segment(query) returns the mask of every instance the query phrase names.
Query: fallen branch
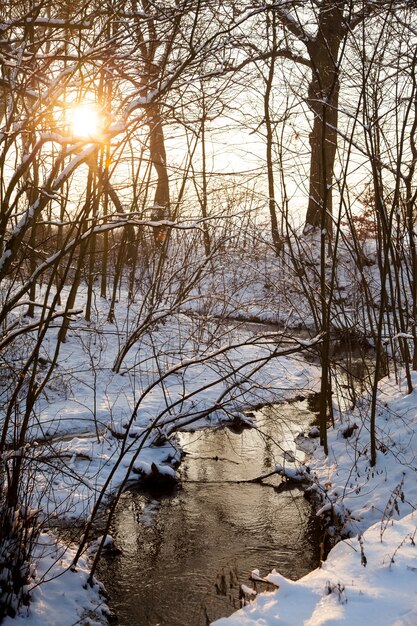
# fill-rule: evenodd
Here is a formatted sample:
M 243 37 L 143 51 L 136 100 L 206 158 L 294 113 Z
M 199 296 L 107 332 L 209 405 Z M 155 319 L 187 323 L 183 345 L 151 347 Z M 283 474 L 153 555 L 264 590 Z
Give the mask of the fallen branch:
M 255 478 L 247 480 L 242 480 L 237 482 L 244 483 L 259 483 L 268 478 L 274 475 L 279 475 L 286 479 L 288 482 L 299 483 L 311 483 L 310 468 L 302 464 L 299 468 L 286 468 L 281 465 L 276 465 L 275 469 L 270 472 L 261 475 Z

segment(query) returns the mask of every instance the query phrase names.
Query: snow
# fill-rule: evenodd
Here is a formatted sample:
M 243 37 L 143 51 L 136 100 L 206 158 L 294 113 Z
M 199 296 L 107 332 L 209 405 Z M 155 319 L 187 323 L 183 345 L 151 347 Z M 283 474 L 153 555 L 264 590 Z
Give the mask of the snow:
M 202 328 L 212 343 L 210 349 L 203 336 L 195 337 L 198 319 L 179 310 L 172 312 L 170 306 L 155 310 L 149 330 L 140 335 L 125 357 L 120 373 L 114 371 L 114 364 L 122 344 L 134 329 L 139 320 L 142 303 L 128 304 L 127 294 L 123 292 L 116 306 L 114 323 L 107 322 L 109 302 L 98 298 L 95 304 L 94 321 L 87 324 L 80 314 L 86 303 L 86 290 L 83 286 L 78 294 L 67 340 L 61 347 L 59 357 L 44 393 L 37 402 L 26 453 L 38 467 L 31 491 L 31 500 L 45 520 L 87 521 L 98 502 L 105 506 L 111 495 L 157 470 L 161 474 L 175 480 L 182 453 L 175 434 L 175 428 L 215 427 L 234 417 L 244 417 L 243 411 L 253 405 L 292 398 L 302 390 L 307 395 L 318 388 L 319 370 L 299 355 L 299 343 L 284 340 L 281 332 L 247 330 L 241 323 L 229 323 L 213 344 L 209 328 L 215 333 L 219 330 L 218 321 L 202 319 Z M 70 568 L 76 547 L 63 545 L 52 534 L 41 534 L 34 556 L 34 573 L 28 587 L 32 597 L 30 605 L 19 613 L 18 620 L 30 626 L 55 624 L 70 625 L 83 617 L 83 624 L 99 624 L 106 607 L 98 586 L 85 588 L 89 565 L 100 540 L 95 537 L 73 573 Z M 21 349 L 31 351 L 31 332 L 36 332 L 40 320 L 36 317 L 28 323 L 24 315 L 25 306 L 17 299 L 5 341 L 13 337 L 13 350 L 17 349 L 20 331 L 26 326 Z M 47 333 L 39 359 L 39 375 L 52 364 L 60 323 L 56 327 L 52 324 Z M 38 287 L 36 301 L 49 306 L 52 295 L 47 296 L 47 287 Z M 159 510 L 156 505 L 144 513 L 144 523 L 149 523 Z M 67 297 L 69 288 L 62 295 L 63 301 Z M 36 307 L 36 314 L 41 314 L 42 307 Z M 106 548 L 111 542 L 110 538 L 105 540 Z
M 256 600 L 229 617 L 214 621 L 215 626 L 266 626 L 280 624 L 291 626 L 324 626 L 348 624 L 366 624 L 370 626 L 409 626 L 417 624 L 417 575 L 416 556 L 417 515 L 414 508 L 417 502 L 416 457 L 412 443 L 417 435 L 417 391 L 407 395 L 405 381 L 398 385 L 391 377 L 380 382 L 377 428 L 379 450 L 376 467 L 372 468 L 369 462 L 369 435 L 366 425 L 367 412 L 369 399 L 364 396 L 356 409 L 339 414 L 336 428 L 329 431 L 329 454 L 326 458 L 316 440 L 309 440 L 316 448 L 310 452 L 309 466 L 313 481 L 312 488 L 323 504 L 316 513 L 326 519 L 330 532 L 349 536 L 335 545 L 319 568 L 297 581 L 291 581 L 274 571 L 261 578 L 257 569 L 252 579 L 267 580 L 278 586 L 276 591 L 259 593 Z M 347 439 L 342 434 L 347 422 L 360 424 Z M 417 385 L 417 375 L 412 382 Z
M 78 624 L 85 626 L 102 626 L 107 623 L 106 617 L 109 613 L 102 591 L 102 587 L 96 580 L 91 587 L 87 582 L 90 568 L 86 559 L 81 559 L 78 563 L 76 568 L 71 569 L 71 564 L 76 551 L 73 547 L 65 545 L 50 534 L 42 533 L 35 549 L 36 570 L 33 575 L 31 586 L 32 601 L 29 606 L 20 611 L 14 619 L 8 617 L 2 623 L 6 626 L 17 626 L 21 624 L 25 626 L 72 626 Z
M 279 624 L 290 626 L 328 626 L 338 624 L 366 624 L 370 626 L 411 626 L 417 624 L 417 597 L 415 593 L 417 570 L 415 564 L 417 552 L 415 543 L 416 522 L 412 513 L 400 521 L 390 524 L 381 542 L 379 523 L 371 526 L 361 538 L 367 558 L 367 566 L 361 565 L 359 538 L 339 542 L 321 568 L 294 582 L 287 579 L 274 571 L 265 578 L 279 586 L 278 591 L 261 593 L 255 601 L 230 617 L 213 622 L 217 626 L 241 626 Z
M 145 95 L 137 96 L 136 98 L 132 99 L 127 109 L 126 115 L 128 116 L 139 107 L 143 107 L 150 104 L 155 101 L 160 94 L 164 92 L 168 84 L 168 81 L 163 81 L 160 86 L 156 89 L 148 91 Z
M 253 338 L 240 327 L 227 335 L 227 340 L 216 349 L 196 358 L 193 344 L 181 349 L 181 357 L 167 356 L 164 373 L 160 372 L 151 357 L 152 345 L 140 342 L 127 354 L 120 373 L 113 372 L 113 368 L 124 333 L 117 334 L 116 327 L 121 327 L 122 314 L 127 318 L 123 304 L 118 307 L 120 317 L 114 325 L 106 322 L 108 303 L 101 303 L 100 332 L 96 333 L 93 326 L 87 327 L 81 319 L 73 322 L 70 337 L 62 347 L 48 395 L 39 402 L 37 423 L 32 426 L 32 437 L 41 443 L 33 452 L 35 457 L 42 457 L 48 449 L 48 440 L 65 436 L 65 440 L 53 441 L 54 451 L 66 460 L 66 474 L 54 476 L 54 514 L 75 518 L 85 516 L 101 489 L 109 482 L 108 494 L 118 488 L 123 482 L 129 469 L 136 475 L 150 474 L 153 462 L 160 473 L 169 474 L 175 479 L 175 465 L 180 461 L 180 451 L 174 439 L 158 446 L 152 444 L 160 433 L 168 437 L 174 428 L 183 427 L 215 426 L 235 415 L 240 416 L 245 407 L 270 401 L 289 399 L 302 390 L 307 394 L 318 387 L 318 368 L 299 358 L 278 355 L 297 347 L 279 346 L 279 335 L 268 332 L 264 337 Z M 154 323 L 161 323 L 159 330 L 153 333 L 153 342 L 166 347 L 180 328 L 184 337 L 191 321 L 182 313 L 165 320 L 166 312 L 154 311 Z M 55 332 L 51 332 L 45 344 L 45 358 L 50 362 L 55 342 Z M 39 477 L 37 488 L 41 494 L 50 476 L 47 469 Z M 81 292 L 77 305 L 84 303 L 85 294 Z M 145 445 L 138 455 L 139 443 L 143 440 Z M 136 374 L 129 373 L 134 366 Z M 50 504 L 43 502 L 48 511 Z
M 291 341 L 281 332 L 250 329 L 238 322 L 219 326 L 215 314 L 236 313 L 272 321 L 288 320 L 299 304 L 292 298 L 290 310 L 281 305 L 274 309 L 258 276 L 252 283 L 246 280 L 255 270 L 242 262 L 226 276 L 209 275 L 201 288 L 192 290 L 181 307 L 172 310 L 167 302 L 154 309 L 151 321 L 125 356 L 120 372 L 113 371 L 119 350 L 141 320 L 141 302 L 128 305 L 127 294 L 121 290 L 113 324 L 107 321 L 109 302 L 96 298 L 93 321 L 88 323 L 75 314 L 85 307 L 86 291 L 83 287 L 78 295 L 69 332 L 48 386 L 36 407 L 30 452 L 40 468 L 33 488 L 44 515 L 69 520 L 87 519 L 105 487 L 104 505 L 112 493 L 156 470 L 174 479 L 182 455 L 174 428 L 215 427 L 253 405 L 290 399 L 302 391 L 306 394 L 318 389 L 319 370 L 294 350 L 312 347 L 321 337 Z M 329 430 L 329 455 L 325 458 L 319 444 L 317 427 L 297 436 L 296 445 L 308 455 L 301 463 L 297 454 L 294 467 L 276 466 L 274 471 L 286 480 L 302 482 L 317 500 L 317 514 L 323 518 L 331 535 L 347 537 L 333 548 L 321 567 L 298 581 L 289 581 L 278 572 L 252 572 L 252 586 L 243 585 L 241 592 L 250 603 L 234 615 L 217 621 L 215 626 L 288 624 L 311 626 L 359 623 L 404 626 L 417 623 L 415 547 L 417 490 L 415 453 L 417 392 L 407 395 L 405 381 L 387 378 L 380 382 L 377 417 L 378 462 L 373 469 L 369 462 L 369 397 L 360 396 L 354 409 L 335 410 L 336 427 Z M 31 604 L 20 613 L 16 621 L 32 626 L 58 624 L 71 625 L 82 619 L 82 623 L 99 624 L 106 607 L 98 584 L 86 587 L 90 561 L 102 538 L 95 538 L 73 572 L 70 567 L 76 547 L 63 545 L 52 534 L 41 534 L 35 553 Z M 52 362 L 58 329 L 50 327 L 38 362 L 45 367 Z M 15 307 L 8 332 L 18 333 L 24 319 L 22 306 Z M 66 472 L 52 471 L 43 461 L 52 452 L 60 457 Z M 229 287 L 230 303 L 226 312 L 222 300 L 208 295 L 221 292 L 222 280 Z M 150 524 L 159 513 L 156 501 L 143 514 L 143 523 Z M 279 588 L 274 592 L 263 592 L 265 580 Z M 46 297 L 45 287 L 38 287 L 37 302 Z M 269 280 L 270 267 L 266 264 L 261 281 Z M 112 537 L 104 538 L 105 548 L 112 550 Z M 28 331 L 37 326 L 37 318 L 28 324 Z M 46 485 L 53 480 L 52 496 Z M 156 363 L 155 354 L 163 355 Z M 417 374 L 412 381 L 417 388 Z
M 78 154 L 72 158 L 70 162 L 63 169 L 61 173 L 57 176 L 52 185 L 52 188 L 54 192 L 58 190 L 61 185 L 67 180 L 70 175 L 79 165 L 81 163 L 87 160 L 97 149 L 96 145 L 92 144 L 94 145 L 89 145 Z

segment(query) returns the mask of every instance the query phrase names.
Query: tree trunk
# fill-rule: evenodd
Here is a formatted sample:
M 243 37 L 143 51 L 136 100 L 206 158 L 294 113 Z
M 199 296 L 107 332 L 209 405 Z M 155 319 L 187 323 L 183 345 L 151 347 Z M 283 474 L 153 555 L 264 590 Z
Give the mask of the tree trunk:
M 274 53 L 271 57 L 266 80 L 266 87 L 264 97 L 264 116 L 266 131 L 266 153 L 267 169 L 268 191 L 268 202 L 271 226 L 271 236 L 274 249 L 277 256 L 279 256 L 283 247 L 281 234 L 279 228 L 276 207 L 274 170 L 273 155 L 273 138 L 274 130 L 273 121 L 271 118 L 271 95 L 275 70 L 275 56 Z M 267 22 L 268 29 L 272 29 L 272 47 L 275 48 L 277 44 L 276 39 L 276 15 L 272 14 L 272 19 Z
M 308 103 L 314 115 L 313 126 L 310 135 L 311 156 L 309 198 L 306 219 L 306 227 L 320 227 L 324 221 L 327 232 L 331 234 L 332 226 L 332 193 L 333 173 L 337 142 L 338 107 L 339 91 L 339 75 L 338 58 L 340 47 L 345 33 L 342 12 L 336 3 L 326 3 L 325 7 L 320 11 L 318 33 L 314 40 L 310 41 L 307 45 L 312 67 L 312 78 L 309 86 Z
M 203 87 L 202 88 L 202 102 L 203 110 L 201 124 L 201 138 L 202 160 L 202 193 L 200 202 L 201 206 L 202 217 L 206 220 L 208 216 L 208 204 L 207 171 L 206 148 L 206 108 Z M 203 235 L 205 254 L 209 258 L 211 251 L 211 242 L 207 223 L 203 222 Z
M 158 105 L 154 103 L 148 112 L 148 121 L 150 132 L 149 138 L 150 156 L 151 163 L 157 174 L 157 182 L 154 199 L 152 219 L 158 221 L 169 219 L 170 215 L 170 207 L 169 184 L 168 172 L 166 164 L 166 156 L 164 136 L 161 114 Z M 161 247 L 165 242 L 167 230 L 165 226 L 156 226 L 154 229 L 154 239 L 157 247 Z

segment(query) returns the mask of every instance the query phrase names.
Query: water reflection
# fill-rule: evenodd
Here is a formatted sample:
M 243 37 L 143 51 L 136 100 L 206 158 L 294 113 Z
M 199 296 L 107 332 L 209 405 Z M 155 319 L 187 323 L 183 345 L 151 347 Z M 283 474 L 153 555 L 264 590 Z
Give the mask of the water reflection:
M 181 442 L 187 454 L 181 470 L 182 484 L 171 495 L 160 498 L 134 491 L 125 494 L 119 505 L 112 532 L 123 555 L 103 562 L 99 574 L 112 596 L 111 607 L 117 612 L 121 626 L 203 626 L 239 607 L 239 587 L 241 583 L 247 584 L 251 570 L 258 567 L 264 575 L 274 567 L 288 577 L 296 579 L 318 565 L 317 530 L 309 506 L 298 489 L 278 493 L 272 485 L 280 483 L 277 477 L 272 478 L 269 485 L 236 482 L 253 478 L 269 470 L 278 462 L 282 462 L 282 450 L 293 450 L 293 432 L 307 426 L 313 417 L 304 401 L 257 413 L 259 430 L 246 430 L 238 435 L 227 430 L 198 432 L 181 435 Z

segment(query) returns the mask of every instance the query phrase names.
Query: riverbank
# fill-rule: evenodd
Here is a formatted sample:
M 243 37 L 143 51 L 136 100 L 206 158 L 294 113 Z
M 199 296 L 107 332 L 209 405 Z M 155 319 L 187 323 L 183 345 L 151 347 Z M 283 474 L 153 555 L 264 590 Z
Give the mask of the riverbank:
M 417 433 L 417 391 L 407 395 L 405 382 L 397 384 L 392 377 L 380 382 L 378 398 L 377 429 L 378 452 L 376 467 L 371 467 L 369 457 L 370 450 L 367 423 L 369 400 L 366 396 L 361 398 L 356 408 L 336 415 L 336 428 L 329 430 L 329 454 L 326 458 L 318 446 L 310 454 L 311 488 L 321 502 L 317 512 L 326 522 L 331 534 L 348 537 L 333 548 L 323 565 L 294 583 L 277 572 L 261 572 L 261 576 L 279 586 L 278 591 L 260 594 L 254 601 L 231 617 L 213 622 L 217 626 L 245 626 L 285 624 L 292 626 L 315 626 L 351 624 L 366 624 L 370 626 L 410 626 L 417 623 L 417 602 L 415 594 L 417 550 L 416 546 L 417 522 L 414 511 L 417 500 L 416 462 L 414 444 Z
M 109 304 L 103 299 L 96 299 L 94 320 L 87 323 L 81 316 L 74 316 L 66 341 L 60 348 L 59 360 L 52 362 L 59 329 L 51 327 L 44 338 L 38 368 L 51 368 L 51 376 L 35 407 L 28 435 L 28 455 L 35 470 L 30 476 L 29 505 L 42 510 L 41 527 L 47 529 L 62 520 L 87 526 L 88 536 L 84 549 L 94 538 L 94 525 L 89 521 L 105 509 L 114 494 L 121 494 L 129 482 L 140 481 L 156 472 L 174 478 L 182 455 L 176 433 L 186 428 L 217 427 L 231 420 L 244 418 L 247 407 L 286 400 L 318 390 L 320 370 L 305 359 L 315 358 L 320 337 L 298 339 L 280 328 L 263 327 L 219 317 L 219 310 L 192 313 L 168 308 L 163 300 L 147 318 L 146 299 L 130 302 L 123 291 L 115 309 L 113 322 L 109 323 Z M 367 400 L 359 399 L 353 413 L 336 414 L 336 428 L 329 430 L 330 456 L 325 460 L 316 446 L 310 466 L 311 488 L 320 499 L 321 512 L 335 533 L 363 533 L 375 521 L 396 518 L 397 506 L 402 516 L 413 509 L 404 505 L 417 501 L 415 493 L 406 494 L 402 503 L 401 474 L 404 464 L 402 447 L 413 429 L 414 409 L 410 400 L 405 404 L 412 418 L 409 424 L 401 414 L 398 424 L 398 443 L 391 431 L 384 432 L 384 415 L 399 412 L 394 402 L 403 402 L 404 392 L 389 380 L 387 390 L 380 401 L 378 467 L 369 469 L 367 430 Z M 61 626 L 72 626 L 76 619 L 93 625 L 106 617 L 102 615 L 103 597 L 96 595 L 96 613 L 91 610 L 91 597 L 74 602 L 81 592 L 80 583 L 64 576 L 74 553 L 74 544 L 57 544 L 50 565 L 36 552 L 28 587 L 34 602 L 22 611 L 28 624 L 43 612 L 45 624 L 54 624 L 56 605 L 49 603 L 50 582 L 63 581 L 59 592 L 62 603 L 68 602 L 76 614 L 67 622 L 60 620 Z M 84 288 L 78 293 L 77 306 L 85 308 L 86 292 Z M 273 309 L 271 302 L 265 303 L 259 290 L 259 302 L 265 310 Z M 366 508 L 374 494 L 380 495 L 371 508 Z M 391 459 L 388 468 L 380 464 L 385 457 Z M 39 298 L 48 296 L 40 288 Z M 29 341 L 23 347 L 30 351 Z M 411 453 L 412 444 L 404 450 Z
M 103 558 L 98 568 L 98 577 L 104 584 L 110 596 L 110 607 L 117 615 L 119 625 L 206 626 L 208 622 L 230 614 L 240 606 L 241 585 L 247 584 L 251 570 L 261 561 L 265 570 L 277 567 L 285 575 L 294 580 L 314 569 L 319 564 L 322 529 L 300 487 L 288 486 L 276 475 L 260 483 L 255 478 L 266 473 L 278 462 L 293 465 L 287 458 L 304 457 L 295 450 L 294 437 L 300 429 L 309 428 L 314 417 L 314 403 L 311 398 L 261 408 L 255 411 L 253 417 L 256 427 L 237 430 L 227 427 L 180 433 L 179 439 L 184 455 L 179 471 L 179 484 L 168 489 L 153 489 L 133 488 L 124 493 L 115 512 L 110 532 L 120 553 L 116 557 Z
M 59 626 L 69 626 L 77 622 L 94 625 L 103 621 L 103 598 L 96 587 L 86 590 L 85 603 L 82 598 L 84 580 L 72 575 L 71 565 L 81 528 L 91 523 L 84 549 L 96 538 L 93 521 L 104 512 L 114 496 L 122 493 L 128 483 L 137 482 L 156 471 L 174 478 L 181 458 L 176 432 L 185 428 L 217 427 L 221 424 L 245 417 L 246 408 L 270 402 L 282 401 L 317 391 L 320 369 L 305 360 L 301 352 L 316 342 L 293 339 L 269 329 L 247 329 L 243 323 L 230 323 L 177 313 L 145 328 L 124 360 L 121 371 L 115 371 L 114 364 L 122 343 L 140 324 L 141 304 L 125 304 L 127 296 L 117 307 L 115 323 L 108 323 L 108 302 L 97 299 L 95 321 L 87 324 L 81 317 L 74 319 L 48 385 L 36 405 L 30 429 L 30 458 L 33 469 L 27 493 L 28 506 L 39 511 L 38 523 L 42 533 L 35 544 L 41 544 L 45 538 L 44 532 L 63 523 L 78 529 L 66 542 L 47 535 L 54 548 L 49 551 L 35 549 L 26 591 L 32 596 L 29 606 L 21 609 L 18 618 L 28 624 L 57 624 L 57 596 L 61 605 Z M 58 329 L 51 328 L 44 340 L 39 367 L 49 367 L 55 350 Z M 80 291 L 77 303 L 82 308 L 85 304 L 86 292 Z M 82 557 L 74 569 L 88 567 Z M 92 610 L 93 589 L 97 610 Z

